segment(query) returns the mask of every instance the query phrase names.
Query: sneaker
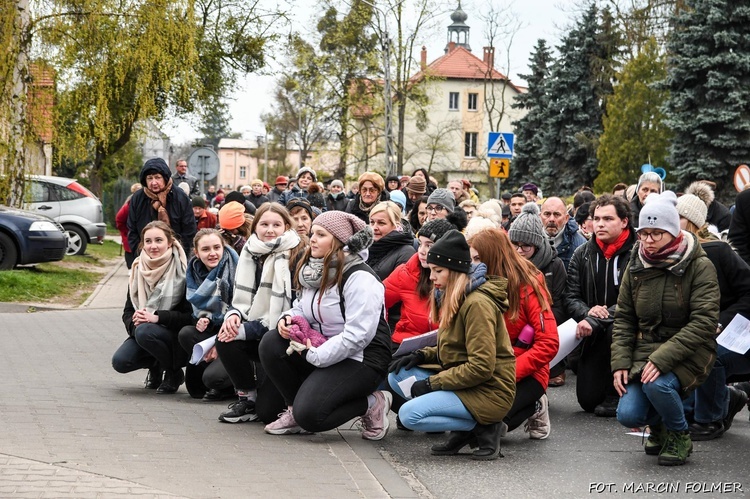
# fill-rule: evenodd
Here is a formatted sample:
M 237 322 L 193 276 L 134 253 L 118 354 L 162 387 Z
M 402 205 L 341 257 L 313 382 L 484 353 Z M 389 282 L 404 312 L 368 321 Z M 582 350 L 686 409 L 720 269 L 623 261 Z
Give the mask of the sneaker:
M 541 398 L 537 401 L 536 406 L 537 410 L 527 421 L 524 427 L 524 431 L 529 433 L 529 438 L 541 440 L 545 439 L 550 435 L 551 429 L 549 414 L 549 405 L 547 395 L 543 394 Z
M 298 434 L 303 432 L 302 428 L 296 423 L 292 412 L 292 408 L 288 408 L 288 409 L 279 414 L 279 418 L 275 421 L 266 425 L 264 429 L 266 433 L 275 435 L 294 434 Z
M 228 406 L 229 410 L 221 413 L 218 419 L 223 422 L 230 423 L 250 422 L 258 419 L 258 416 L 255 411 L 255 402 L 247 398 L 242 397 Z
M 594 414 L 599 417 L 616 417 L 616 413 L 619 402 L 619 397 L 612 397 L 608 396 L 602 403 L 596 406 L 594 410 Z
M 659 455 L 663 447 L 666 440 L 666 429 L 662 423 L 658 423 L 660 424 L 649 426 L 649 436 L 646 441 L 644 447 L 645 453 L 648 455 Z
M 658 464 L 664 466 L 673 466 L 684 465 L 692 451 L 693 445 L 688 431 L 678 431 L 666 430 L 666 441 L 658 457 Z
M 362 438 L 369 440 L 380 440 L 385 437 L 388 432 L 389 424 L 388 414 L 392 403 L 392 395 L 389 391 L 374 391 L 373 395 L 376 399 L 375 403 L 366 412 L 361 418 L 362 424 Z
M 706 441 L 718 438 L 725 432 L 725 428 L 721 420 L 716 422 L 706 423 L 695 422 L 689 426 L 689 432 L 692 441 Z
M 744 406 L 748 403 L 748 395 L 742 390 L 733 386 L 728 386 L 729 394 L 728 413 L 723 422 L 724 432 L 728 431 L 732 424 L 733 420 L 737 413 L 741 411 Z

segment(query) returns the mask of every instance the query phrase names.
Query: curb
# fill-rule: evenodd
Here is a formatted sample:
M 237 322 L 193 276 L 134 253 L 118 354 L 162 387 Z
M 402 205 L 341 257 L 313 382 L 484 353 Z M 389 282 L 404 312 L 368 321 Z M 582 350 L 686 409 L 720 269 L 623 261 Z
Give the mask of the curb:
M 125 263 L 124 259 L 120 259 L 118 263 L 101 279 L 94 290 L 88 298 L 77 308 L 79 309 L 88 308 L 93 301 L 98 295 L 114 274 L 118 272 Z

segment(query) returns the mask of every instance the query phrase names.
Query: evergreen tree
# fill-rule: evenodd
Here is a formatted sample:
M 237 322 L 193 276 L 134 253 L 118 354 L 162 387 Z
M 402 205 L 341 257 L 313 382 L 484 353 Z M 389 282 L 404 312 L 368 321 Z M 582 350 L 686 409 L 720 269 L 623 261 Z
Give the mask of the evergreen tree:
M 670 156 L 672 171 L 682 187 L 697 179 L 711 179 L 717 183 L 717 190 L 729 194 L 734 170 L 739 164 L 750 162 L 750 0 L 686 0 L 687 8 L 676 17 L 674 30 L 668 42 L 670 57 L 666 84 L 671 92 L 665 107 L 667 122 L 674 132 Z
M 219 141 L 223 138 L 240 138 L 241 135 L 237 133 L 232 133 L 229 117 L 231 116 L 228 105 L 225 100 L 220 100 L 204 106 L 199 131 L 202 135 L 201 144 L 211 145 L 217 148 Z
M 592 4 L 565 38 L 558 49 L 560 56 L 552 66 L 546 89 L 548 100 L 542 119 L 542 163 L 530 172 L 530 177 L 540 185 L 545 192 L 562 194 L 573 191 L 582 185 L 591 185 L 596 175 L 597 164 L 596 153 L 599 137 L 602 131 L 602 103 L 606 99 L 607 86 L 603 85 L 602 66 L 601 28 L 598 19 L 596 6 Z
M 594 183 L 595 191 L 608 191 L 618 182 L 634 183 L 641 173 L 640 167 L 644 162 L 667 168 L 666 161 L 670 139 L 670 132 L 664 123 L 664 117 L 661 110 L 667 96 L 667 91 L 654 85 L 666 77 L 666 57 L 660 56 L 656 40 L 652 37 L 643 47 L 637 57 L 628 62 L 619 76 L 619 82 L 614 88 L 614 93 L 607 103 L 607 113 L 603 119 L 604 131 L 600 138 L 597 154 L 599 161 L 599 174 Z
M 542 137 L 539 131 L 543 129 L 543 122 L 546 105 L 545 85 L 549 74 L 549 68 L 552 58 L 550 51 L 544 39 L 539 39 L 529 60 L 529 75 L 518 75 L 525 80 L 527 84 L 528 91 L 518 95 L 512 105 L 513 109 L 523 109 L 528 112 L 523 118 L 512 123 L 515 133 L 514 151 L 515 155 L 510 170 L 509 177 L 504 183 L 511 186 L 520 185 L 528 178 L 529 171 L 542 163 Z

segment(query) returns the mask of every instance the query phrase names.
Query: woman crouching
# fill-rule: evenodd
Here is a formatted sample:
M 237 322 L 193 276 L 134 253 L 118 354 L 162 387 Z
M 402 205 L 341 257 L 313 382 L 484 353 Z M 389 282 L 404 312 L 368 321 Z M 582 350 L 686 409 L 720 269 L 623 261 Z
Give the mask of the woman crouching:
M 471 458 L 479 460 L 491 460 L 499 457 L 502 421 L 512 406 L 515 395 L 515 359 L 503 315 L 508 308 L 507 279 L 486 276 L 484 263 L 472 267 L 469 246 L 459 231 L 451 230 L 430 248 L 427 258 L 435 290 L 430 303 L 431 321 L 440 323 L 437 346 L 422 349 L 392 362 L 389 384 L 400 395 L 412 398 L 399 409 L 399 420 L 409 429 L 428 432 L 451 431 L 449 441 L 432 447 L 432 455 L 455 455 L 468 443 L 477 444 Z M 416 377 L 409 393 L 404 393 L 399 382 Z M 440 364 L 441 371 L 428 370 L 417 365 Z

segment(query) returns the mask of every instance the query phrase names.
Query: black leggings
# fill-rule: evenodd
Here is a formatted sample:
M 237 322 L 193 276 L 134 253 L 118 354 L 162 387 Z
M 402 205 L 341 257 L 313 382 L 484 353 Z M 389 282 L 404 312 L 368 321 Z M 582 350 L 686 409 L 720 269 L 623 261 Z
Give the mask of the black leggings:
M 508 430 L 511 431 L 518 427 L 536 412 L 536 403 L 542 396 L 545 392 L 541 384 L 532 376 L 528 376 L 520 380 L 516 385 L 516 394 L 511 408 L 503 420 L 508 426 Z
M 260 420 L 267 424 L 276 420 L 281 412 L 287 408 L 283 398 L 261 366 L 258 351 L 259 341 L 253 340 L 245 341 L 237 340 L 229 342 L 216 342 L 217 352 L 236 390 L 244 391 L 257 389 L 257 396 L 255 410 Z
M 584 339 L 578 364 L 576 384 L 576 394 L 579 405 L 587 412 L 593 412 L 596 406 L 604 402 L 605 398 L 618 396 L 613 384 L 613 376 L 611 370 L 611 356 L 612 326 L 605 331 L 596 333 Z
M 261 339 L 259 351 L 263 367 L 284 398 L 287 405 L 293 407 L 295 421 L 307 431 L 318 432 L 331 430 L 356 417 L 364 415 L 368 408 L 367 396 L 375 391 L 384 378 L 384 374 L 379 373 L 362 362 L 346 359 L 328 367 L 318 368 L 310 364 L 299 354 L 286 355 L 286 350 L 290 342 L 281 337 L 276 330 L 271 330 Z

